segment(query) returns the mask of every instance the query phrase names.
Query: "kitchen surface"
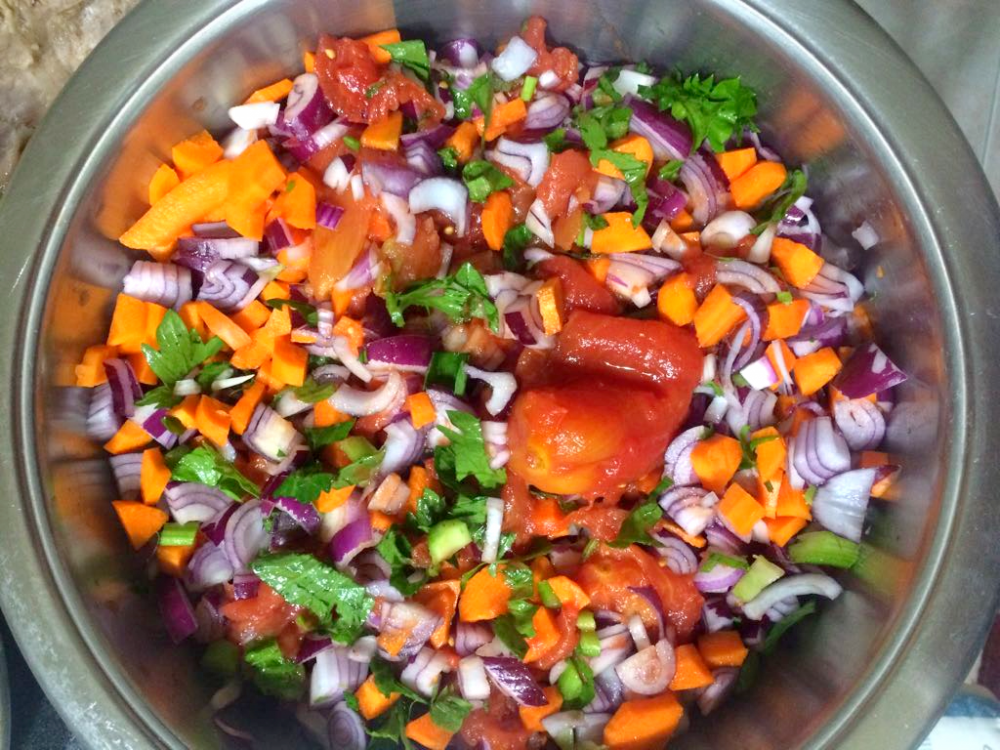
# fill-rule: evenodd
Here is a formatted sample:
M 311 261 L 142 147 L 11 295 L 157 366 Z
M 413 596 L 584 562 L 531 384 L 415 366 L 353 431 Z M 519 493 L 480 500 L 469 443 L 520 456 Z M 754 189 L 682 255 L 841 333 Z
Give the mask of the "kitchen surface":
M 1000 33 L 1000 2 L 996 0 L 866 0 L 860 4 L 889 31 L 937 89 L 959 123 L 996 193 L 1000 194 Z M 136 3 L 130 0 L 0 0 L 0 195 L 7 184 L 19 154 L 59 89 L 102 36 Z M 4 623 L 1 629 L 7 662 L 12 706 L 11 747 L 37 749 L 82 747 L 68 732 L 33 680 Z M 956 731 L 953 719 L 946 719 L 922 748 L 934 750 L 995 747 L 997 719 L 992 719 L 993 731 L 961 725 Z M 987 648 L 981 680 L 978 668 L 969 678 L 995 688 L 1000 654 L 990 656 L 999 646 L 992 644 Z M 958 709 L 972 716 L 984 710 L 972 686 Z M 795 11 L 789 0 L 789 13 Z

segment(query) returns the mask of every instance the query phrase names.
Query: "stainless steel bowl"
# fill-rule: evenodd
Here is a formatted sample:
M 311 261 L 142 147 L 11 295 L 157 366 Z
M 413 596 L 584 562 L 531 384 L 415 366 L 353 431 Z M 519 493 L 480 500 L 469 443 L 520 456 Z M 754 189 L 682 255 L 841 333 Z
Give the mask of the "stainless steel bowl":
M 847 593 L 802 627 L 797 643 L 769 660 L 756 688 L 676 742 L 680 748 L 907 748 L 925 732 L 967 670 L 996 607 L 996 574 L 1000 569 L 997 433 L 1000 418 L 991 366 L 1000 359 L 996 333 L 1000 217 L 985 181 L 957 127 L 904 54 L 856 7 L 840 0 L 590 0 L 369 0 L 147 0 L 111 33 L 68 86 L 35 136 L 0 208 L 0 282 L 8 323 L 0 333 L 0 381 L 6 385 L 0 431 L 4 503 L 0 504 L 0 600 L 21 647 L 59 711 L 91 747 L 216 746 L 193 653 L 170 647 L 141 585 L 143 568 L 128 551 L 109 504 L 114 495 L 105 459 L 82 434 L 87 393 L 73 387 L 73 368 L 85 346 L 103 338 L 114 294 L 132 256 L 112 240 L 143 211 L 146 181 L 173 143 L 202 127 L 224 127 L 226 107 L 259 85 L 298 69 L 301 53 L 322 29 L 351 36 L 398 25 L 405 33 L 440 40 L 469 34 L 493 43 L 532 12 L 548 17 L 555 38 L 574 44 L 592 60 L 634 59 L 741 76 L 760 91 L 765 133 L 791 161 L 808 161 L 824 227 L 876 296 L 873 309 L 879 340 L 911 376 L 892 415 L 888 443 L 905 467 L 897 501 L 874 503 L 863 563 L 844 579 Z M 862 254 L 848 234 L 867 218 L 883 241 Z

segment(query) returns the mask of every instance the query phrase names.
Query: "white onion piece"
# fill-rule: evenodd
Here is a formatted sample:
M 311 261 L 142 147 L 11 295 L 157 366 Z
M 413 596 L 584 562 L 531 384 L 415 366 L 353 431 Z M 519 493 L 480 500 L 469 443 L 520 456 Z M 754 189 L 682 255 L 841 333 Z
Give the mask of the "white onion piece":
M 729 400 L 724 396 L 714 396 L 704 414 L 704 421 L 711 424 L 719 424 L 725 416 L 726 412 L 729 407 Z
M 254 130 L 276 124 L 281 106 L 278 102 L 256 102 L 232 107 L 228 109 L 228 116 L 237 126 L 246 130 Z
M 357 501 L 351 499 L 347 502 L 326 513 L 322 514 L 322 519 L 319 534 L 320 540 L 325 543 L 329 543 L 333 536 L 357 517 L 359 507 Z M 352 499 L 357 493 L 352 492 Z
M 751 389 L 759 390 L 763 390 L 779 383 L 779 378 L 767 356 L 765 355 L 747 365 L 740 370 L 739 374 L 744 378 Z
M 443 177 L 434 177 L 420 182 L 410 191 L 409 198 L 410 211 L 414 214 L 436 209 L 446 214 L 454 223 L 457 236 L 464 236 L 468 226 L 468 191 L 462 183 L 454 179 Z
M 334 337 L 333 346 L 334 352 L 343 365 L 353 374 L 361 380 L 366 383 L 371 381 L 372 375 L 369 371 L 353 352 L 347 339 L 341 336 Z
M 290 390 L 283 393 L 280 397 L 272 406 L 278 414 L 283 417 L 288 417 L 302 412 L 312 408 L 312 404 L 302 401 L 296 397 L 294 390 Z
M 210 387 L 213 392 L 224 390 L 244 383 L 256 377 L 255 373 L 247 373 L 249 374 L 237 376 L 220 378 L 213 381 Z
M 612 84 L 614 89 L 623 96 L 638 94 L 639 86 L 652 86 L 656 83 L 657 79 L 653 76 L 628 69 L 622 69 L 617 78 Z
M 410 211 L 408 202 L 399 196 L 383 191 L 380 196 L 380 200 L 396 224 L 397 232 L 394 240 L 401 244 L 412 245 L 416 234 L 416 219 Z
M 331 161 L 328 167 L 324 172 L 322 180 L 325 185 L 338 192 L 345 190 L 349 186 L 351 179 L 351 174 L 342 158 L 338 157 Z
M 503 166 L 514 172 L 520 180 L 527 182 L 532 173 L 532 165 L 530 160 L 526 157 L 501 152 L 497 150 L 493 150 L 486 153 L 486 158 L 490 161 Z
M 837 598 L 843 589 L 833 578 L 820 574 L 800 574 L 786 577 L 766 587 L 755 598 L 743 605 L 743 612 L 750 620 L 759 620 L 776 604 L 790 597 L 809 595 L 819 595 L 831 599 Z
M 360 174 L 354 173 L 350 179 L 350 187 L 352 192 L 352 196 L 355 201 L 360 201 L 364 198 L 365 192 L 364 180 Z
M 713 352 L 704 356 L 703 363 L 703 370 L 701 380 L 702 383 L 709 383 L 715 380 L 717 365 L 717 356 Z
M 490 372 L 466 365 L 466 372 L 469 377 L 486 382 L 491 388 L 492 392 L 484 407 L 490 415 L 495 416 L 501 412 L 506 407 L 517 388 L 517 379 L 512 373 L 504 372 Z
M 523 157 L 528 159 L 531 165 L 531 169 L 525 181 L 533 187 L 537 187 L 541 181 L 550 163 L 550 154 L 547 146 L 544 142 L 530 143 L 522 143 L 501 137 L 496 146 L 496 153 L 516 157 Z
M 396 473 L 389 473 L 382 481 L 368 500 L 368 509 L 390 515 L 396 515 L 407 502 L 409 495 L 409 488 Z
M 549 247 L 554 247 L 554 235 L 551 220 L 546 211 L 540 199 L 536 199 L 531 205 L 525 223 L 529 230 L 545 244 Z
M 503 516 L 503 500 L 492 497 L 486 499 L 486 521 L 483 547 L 481 553 L 482 562 L 491 564 L 495 562 L 498 556 Z
M 817 490 L 812 506 L 812 512 L 816 521 L 831 532 L 860 543 L 865 515 L 875 477 L 875 468 L 867 468 L 843 472 L 831 478 Z
M 881 241 L 879 235 L 869 222 L 866 220 L 850 233 L 852 236 L 865 251 L 869 250 Z
M 458 668 L 458 680 L 461 693 L 466 700 L 487 700 L 490 695 L 490 687 L 481 656 L 469 655 L 460 660 Z
M 501 292 L 508 290 L 521 291 L 532 281 L 526 277 L 519 274 L 507 271 L 498 273 L 485 275 L 484 278 L 488 292 L 493 299 L 497 298 Z
M 770 258 L 772 244 L 777 231 L 776 224 L 769 224 L 758 237 L 748 253 L 746 258 L 749 262 L 762 265 L 767 263 Z
M 183 379 L 176 382 L 173 391 L 174 395 L 180 397 L 185 397 L 191 395 L 199 394 L 201 391 L 201 387 L 197 380 L 188 378 L 190 379 Z
M 538 86 L 541 88 L 546 90 L 551 89 L 558 85 L 560 81 L 559 75 L 555 71 L 547 70 L 541 73 L 538 78 Z
M 631 635 L 636 648 L 640 651 L 650 646 L 651 642 L 646 629 L 639 615 L 632 615 L 627 622 L 627 626 Z
M 444 672 L 449 671 L 450 662 L 448 656 L 442 652 L 436 652 L 425 668 L 417 675 L 414 686 L 416 690 L 429 697 L 434 694 L 437 687 L 441 680 L 441 676 Z
M 420 672 L 428 666 L 434 657 L 436 652 L 430 647 L 423 647 L 416 655 L 410 663 L 405 667 L 400 675 L 400 682 L 410 688 L 415 689 L 416 679 Z
M 375 636 L 362 636 L 355 641 L 348 649 L 347 656 L 349 660 L 368 664 L 377 652 L 377 640 Z
M 834 405 L 834 419 L 837 425 L 851 449 L 857 451 L 870 450 L 876 448 L 884 437 L 886 428 L 885 419 L 881 411 L 877 405 L 866 399 L 838 400 Z
M 342 647 L 334 647 L 322 650 L 315 655 L 310 678 L 310 706 L 316 707 L 330 704 L 342 695 L 348 687 L 348 676 L 344 657 Z
M 756 220 L 748 213 L 741 211 L 728 211 L 721 214 L 707 224 L 701 232 L 700 240 L 703 245 L 724 249 L 731 249 L 756 226 Z
M 668 220 L 662 220 L 654 232 L 651 238 L 652 247 L 657 251 L 663 253 L 676 260 L 681 260 L 688 254 L 688 247 L 686 243 L 670 226 Z
M 232 160 L 236 158 L 254 143 L 258 140 L 257 131 L 240 128 L 236 128 L 227 135 L 222 141 L 223 153 L 223 157 L 228 160 Z
M 666 690 L 674 676 L 676 669 L 674 650 L 669 641 L 664 639 L 639 651 L 618 665 L 615 669 L 625 688 L 639 695 L 656 695 Z
M 491 68 L 502 80 L 510 82 L 525 74 L 535 62 L 538 56 L 538 52 L 520 37 L 515 35 L 510 40 L 502 52 L 491 62 Z
M 332 406 L 342 412 L 352 416 L 367 416 L 384 411 L 393 405 L 399 398 L 401 394 L 405 397 L 406 386 L 398 372 L 390 372 L 386 381 L 381 388 L 373 391 L 361 391 L 347 385 L 343 385 L 330 397 L 329 401 Z

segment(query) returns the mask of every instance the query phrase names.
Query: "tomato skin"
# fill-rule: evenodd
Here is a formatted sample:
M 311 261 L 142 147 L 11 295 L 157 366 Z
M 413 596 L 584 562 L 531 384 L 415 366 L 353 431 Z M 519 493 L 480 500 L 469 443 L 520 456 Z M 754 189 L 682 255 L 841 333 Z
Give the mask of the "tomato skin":
M 346 38 L 338 38 L 322 34 L 315 57 L 316 74 L 323 92 L 334 111 L 351 122 L 366 123 L 369 102 L 364 93 L 380 79 L 380 70 L 366 43 Z
M 579 611 L 563 608 L 556 617 L 556 624 L 560 634 L 560 639 L 553 648 L 536 661 L 535 666 L 543 670 L 551 670 L 558 662 L 570 657 L 579 643 L 580 633 L 576 626 L 576 622 Z
M 522 25 L 521 37 L 539 53 L 538 58 L 528 73 L 538 76 L 547 71 L 552 71 L 558 76 L 559 82 L 553 89 L 559 91 L 564 91 L 577 81 L 579 75 L 578 68 L 578 58 L 572 51 L 564 47 L 557 47 L 549 50 L 545 42 L 545 35 L 547 23 L 541 16 L 532 16 Z
M 552 156 L 549 166 L 537 188 L 536 195 L 541 201 L 549 217 L 553 219 L 567 213 L 570 196 L 582 189 L 588 194 L 590 186 L 596 179 L 594 171 L 587 156 L 579 151 L 569 149 Z
M 411 103 L 414 107 L 421 127 L 433 127 L 442 120 L 445 114 L 444 106 L 436 100 L 418 83 L 400 73 L 389 73 L 382 78 L 378 89 L 369 101 L 366 114 L 368 122 L 378 122 L 407 103 Z
M 293 625 L 302 609 L 288 604 L 281 596 L 265 583 L 261 582 L 256 597 L 247 599 L 227 601 L 219 607 L 220 612 L 227 620 L 227 636 L 236 643 L 242 645 L 257 639 L 282 636 L 283 645 L 288 646 L 286 629 Z
M 591 599 L 593 609 L 608 609 L 627 617 L 639 613 L 648 629 L 656 626 L 657 618 L 654 609 L 643 596 L 632 591 L 631 587 L 652 586 L 659 596 L 668 623 L 674 627 L 681 642 L 689 639 L 700 619 L 703 598 L 694 585 L 692 576 L 680 576 L 661 566 L 653 556 L 635 545 L 621 550 L 602 545 L 582 566 L 575 579 Z
M 466 718 L 460 731 L 461 740 L 470 748 L 478 748 L 483 741 L 492 750 L 527 750 L 533 733 L 523 726 L 515 703 L 495 690 L 491 694 L 486 708 L 479 708 L 471 712 Z
M 558 277 L 562 283 L 565 309 L 567 313 L 580 309 L 592 312 L 614 315 L 620 312 L 620 305 L 611 291 L 597 280 L 580 262 L 569 257 L 556 255 L 545 260 L 537 266 L 537 273 L 544 278 Z

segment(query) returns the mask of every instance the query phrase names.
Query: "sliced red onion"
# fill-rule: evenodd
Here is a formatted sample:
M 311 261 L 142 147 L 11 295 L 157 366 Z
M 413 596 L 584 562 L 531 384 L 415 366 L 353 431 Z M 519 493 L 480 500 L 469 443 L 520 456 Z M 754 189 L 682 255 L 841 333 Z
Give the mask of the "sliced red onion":
M 608 212 L 620 201 L 625 191 L 626 183 L 622 180 L 604 175 L 599 175 L 591 199 L 584 204 L 584 208 L 590 213 L 596 215 Z
M 505 695 L 515 701 L 518 705 L 538 707 L 546 704 L 546 698 L 542 690 L 534 679 L 528 666 L 514 658 L 506 657 L 485 657 L 483 662 L 489 677 L 496 687 Z
M 440 57 L 446 59 L 453 65 L 464 68 L 474 68 L 479 62 L 480 49 L 477 41 L 469 38 L 461 38 L 445 43 L 440 50 Z
M 382 193 L 380 197 L 381 203 L 392 218 L 396 226 L 395 241 L 401 244 L 412 245 L 416 235 L 416 222 L 414 216 L 409 210 L 409 203 L 401 197 L 387 193 Z
M 321 521 L 319 514 L 314 505 L 300 502 L 294 498 L 284 497 L 278 497 L 276 503 L 276 507 L 287 514 L 299 526 L 310 535 L 314 534 L 318 531 Z
M 707 716 L 719 706 L 729 695 L 735 687 L 739 672 L 738 668 L 719 668 L 712 671 L 713 683 L 705 688 L 698 697 L 697 701 L 699 709 L 703 715 Z
M 168 410 L 151 406 L 137 407 L 130 420 L 139 425 L 156 440 L 158 444 L 167 449 L 173 448 L 179 437 L 166 427 L 164 420 L 169 414 Z
M 640 651 L 649 647 L 651 643 L 650 639 L 641 617 L 638 615 L 631 615 L 628 619 L 626 624 L 636 648 Z
M 237 262 L 222 260 L 210 267 L 205 273 L 197 295 L 198 300 L 208 302 L 223 312 L 233 312 L 241 310 L 258 296 L 267 281 L 250 268 Z
M 174 644 L 178 644 L 195 633 L 198 629 L 197 621 L 190 601 L 181 583 L 178 579 L 168 576 L 160 576 L 157 582 L 157 586 L 159 609 L 168 634 Z
M 732 628 L 735 620 L 735 615 L 723 596 L 706 597 L 702 610 L 702 621 L 707 632 L 712 633 Z
M 691 213 L 696 222 L 703 225 L 708 224 L 729 202 L 728 181 L 712 154 L 701 151 L 697 151 L 686 158 L 679 174 L 680 180 L 685 186 L 691 205 Z
M 752 620 L 761 620 L 767 612 L 778 603 L 791 597 L 816 595 L 825 597 L 829 599 L 836 599 L 841 593 L 843 589 L 833 578 L 820 574 L 801 574 L 786 577 L 768 586 L 752 600 L 743 605 L 743 615 Z
M 614 712 L 624 699 L 624 690 L 622 682 L 614 670 L 605 670 L 595 678 L 595 698 L 591 703 L 584 707 L 583 711 L 588 714 L 600 713 L 602 714 Z
M 777 226 L 777 236 L 790 239 L 806 246 L 815 252 L 820 252 L 822 241 L 822 229 L 811 209 L 813 201 L 808 197 L 802 195 L 786 213 Z
M 776 294 L 783 290 L 772 274 L 756 265 L 737 259 L 721 259 L 716 268 L 716 278 L 718 282 L 726 285 L 742 287 L 755 294 Z
M 864 398 L 872 394 L 886 391 L 906 381 L 907 377 L 874 342 L 857 348 L 833 382 L 834 386 L 846 396 L 853 399 Z
M 672 480 L 673 484 L 678 486 L 698 484 L 699 480 L 691 463 L 691 452 L 697 442 L 701 439 L 705 432 L 705 428 L 698 425 L 683 432 L 672 441 L 665 452 L 664 461 L 664 475 Z
M 776 226 L 773 224 L 768 224 L 758 237 L 750 249 L 746 257 L 747 261 L 751 263 L 763 265 L 767 264 L 770 258 L 773 241 L 776 234 Z
M 383 444 L 384 456 L 380 471 L 387 474 L 401 470 L 414 464 L 423 456 L 424 448 L 424 434 L 414 429 L 408 419 L 392 423 L 385 428 L 386 439 Z
M 400 140 L 402 145 L 407 148 L 416 143 L 424 143 L 432 149 L 438 149 L 442 147 L 450 136 L 454 133 L 456 127 L 441 123 L 434 127 L 403 134 Z
M 493 158 L 501 163 L 506 163 L 502 160 L 502 156 L 527 159 L 530 164 L 530 169 L 527 175 L 522 178 L 533 187 L 538 187 L 550 163 L 550 154 L 547 146 L 544 142 L 524 143 L 501 137 L 497 143 Z
M 625 103 L 632 111 L 630 126 L 630 132 L 646 137 L 650 142 L 657 161 L 678 160 L 686 160 L 692 149 L 692 138 L 690 130 L 687 125 L 676 120 L 667 113 L 659 111 L 655 106 L 632 96 L 625 98 Z
M 404 153 L 407 164 L 419 173 L 429 176 L 441 174 L 443 170 L 443 162 L 435 149 L 428 141 L 420 140 L 404 145 Z
M 725 593 L 731 590 L 746 572 L 742 569 L 717 562 L 709 572 L 699 570 L 694 577 L 695 586 L 703 593 Z
M 197 624 L 197 630 L 194 636 L 197 642 L 205 644 L 212 642 L 224 637 L 226 620 L 218 608 L 221 598 L 207 595 L 200 599 L 194 609 L 194 613 Z
M 641 308 L 650 304 L 652 299 L 648 288 L 656 281 L 654 274 L 641 266 L 616 260 L 612 260 L 608 265 L 605 283 L 612 292 L 631 301 L 635 306 Z
M 741 554 L 744 548 L 745 540 L 735 534 L 728 528 L 718 521 L 714 521 L 705 530 L 705 536 L 710 547 L 717 548 L 724 553 L 736 555 Z
M 456 627 L 455 646 L 456 652 L 463 657 L 471 655 L 479 648 L 490 642 L 494 637 L 492 629 L 488 623 L 481 622 L 469 623 L 459 621 Z
M 459 687 L 463 697 L 467 700 L 487 700 L 490 695 L 490 688 L 485 668 L 481 657 L 470 655 L 461 659 L 458 666 L 458 677 Z
M 336 229 L 344 212 L 342 207 L 323 202 L 317 204 L 316 211 L 316 221 L 317 225 L 322 226 L 328 229 Z
M 818 488 L 812 504 L 812 513 L 817 522 L 833 533 L 856 542 L 860 542 L 864 523 L 865 516 L 876 474 L 875 469 L 867 468 L 847 471 L 834 477 Z
M 350 131 L 349 124 L 334 121 L 326 124 L 307 136 L 297 136 L 286 141 L 284 145 L 292 155 L 300 162 L 305 162 L 318 152 L 340 140 Z
M 715 514 L 714 508 L 718 501 L 717 495 L 698 486 L 674 486 L 662 495 L 659 500 L 660 505 L 673 520 L 688 534 L 692 536 L 698 536 L 705 530 Z
M 346 565 L 361 551 L 375 545 L 379 541 L 375 538 L 369 515 L 365 513 L 358 518 L 352 521 L 338 531 L 331 540 L 330 545 L 331 556 L 338 565 Z
M 651 229 L 657 226 L 662 221 L 670 222 L 686 207 L 688 197 L 671 182 L 655 177 L 650 182 L 647 190 L 649 199 L 649 208 L 644 223 Z
M 794 451 L 789 451 L 789 458 L 799 476 L 808 484 L 821 485 L 834 476 L 851 468 L 850 450 L 844 438 L 837 433 L 830 418 L 824 416 L 805 421 L 794 439 Z
M 381 512 L 388 515 L 395 515 L 401 511 L 406 504 L 409 494 L 408 486 L 401 480 L 398 474 L 388 472 L 368 499 L 368 507 L 371 512 Z M 380 473 L 385 473 L 384 469 Z
M 818 275 L 800 292 L 804 297 L 820 304 L 829 310 L 845 313 L 853 311 L 855 304 L 864 293 L 864 288 L 860 281 L 851 274 L 827 262 L 823 266 Z
M 338 192 L 346 190 L 349 185 L 352 168 L 347 166 L 347 162 L 344 157 L 336 157 L 330 163 L 324 172 L 322 180 L 326 186 Z
M 327 725 L 327 747 L 339 750 L 365 750 L 368 744 L 364 723 L 359 714 L 349 707 L 343 701 L 336 704 L 328 716 Z
M 141 300 L 169 307 L 178 308 L 193 298 L 191 271 L 187 268 L 171 263 L 136 261 L 127 275 L 123 279 L 123 293 Z
M 857 451 L 876 449 L 884 437 L 886 428 L 885 419 L 879 407 L 867 399 L 838 400 L 834 405 L 834 419 L 837 426 L 852 450 Z
M 228 116 L 237 126 L 246 130 L 256 130 L 277 123 L 281 104 L 277 102 L 270 102 L 266 101 L 240 105 L 229 108 Z
M 366 416 L 385 411 L 405 398 L 406 393 L 405 384 L 398 372 L 389 372 L 386 382 L 379 389 L 372 391 L 362 391 L 346 385 L 342 386 L 330 397 L 329 401 L 335 408 L 344 413 L 353 416 Z
M 346 275 L 336 283 L 334 288 L 338 291 L 346 291 L 363 288 L 372 284 L 378 273 L 379 267 L 379 260 L 372 247 L 360 255 Z
M 751 215 L 743 211 L 734 210 L 722 213 L 712 220 L 701 230 L 700 239 L 702 245 L 725 249 L 732 249 L 745 237 L 750 234 L 758 222 Z
M 292 454 L 294 445 L 300 441 L 301 437 L 294 427 L 291 422 L 281 417 L 277 412 L 263 404 L 258 404 L 242 437 L 244 442 L 249 448 L 272 461 L 280 461 Z
M 569 114 L 570 110 L 570 103 L 562 94 L 545 94 L 535 99 L 528 107 L 525 126 L 528 130 L 551 130 L 561 125 Z
M 184 524 L 192 522 L 206 523 L 213 520 L 217 515 L 227 510 L 232 502 L 231 498 L 219 490 L 196 482 L 182 483 L 170 482 L 163 493 L 172 516 L 177 523 Z
M 654 588 L 650 586 L 630 586 L 629 590 L 643 597 L 650 605 L 657 617 L 658 629 L 658 634 L 662 637 L 665 632 L 665 614 L 662 602 L 658 594 Z M 635 637 L 635 633 L 633 630 L 633 640 L 636 644 L 637 648 L 642 648 Z M 630 630 L 632 630 L 631 624 L 629 624 Z
M 753 431 L 775 424 L 776 419 L 774 411 L 777 402 L 777 395 L 770 391 L 754 390 L 747 390 L 742 403 L 735 390 L 726 385 L 725 391 L 728 407 L 726 414 L 726 423 L 734 434 L 739 434 L 747 425 Z
M 627 627 L 623 625 L 618 625 L 597 631 L 601 649 L 599 655 L 592 659 L 590 665 L 595 676 L 599 676 L 624 661 L 634 650 L 632 639 Z
M 240 503 L 235 502 L 231 502 L 227 508 L 218 514 L 212 520 L 201 527 L 202 533 L 214 544 L 221 547 L 224 542 L 224 533 L 230 517 L 240 507 Z
M 698 570 L 698 559 L 692 549 L 683 541 L 667 533 L 662 533 L 655 536 L 661 545 L 657 550 L 658 554 L 664 559 L 668 568 L 678 575 L 692 575 Z
M 404 198 L 408 198 L 415 187 L 424 179 L 425 175 L 410 166 L 405 166 L 395 162 L 387 162 L 366 160 L 362 163 L 361 174 L 363 180 L 373 195 L 379 195 L 385 192 Z M 431 206 L 427 209 L 432 208 L 439 208 L 439 206 Z M 444 180 L 449 178 L 433 178 Z M 413 209 L 414 214 L 419 210 Z
M 602 746 L 604 728 L 611 719 L 611 713 L 586 713 L 579 711 L 566 711 L 553 714 L 546 717 L 541 721 L 543 727 L 556 745 L 565 748 L 589 748 Z
M 520 37 L 515 35 L 511 38 L 502 52 L 492 60 L 491 67 L 494 73 L 504 81 L 510 82 L 525 74 L 537 60 L 538 52 Z
M 788 346 L 798 358 L 814 352 L 825 346 L 836 347 L 841 345 L 845 341 L 847 330 L 845 319 L 841 317 L 829 317 L 817 325 L 803 327 L 796 336 L 787 339 Z
M 233 578 L 233 591 L 234 599 L 239 600 L 243 600 L 256 598 L 258 594 L 261 581 L 259 577 L 253 573 L 236 573 Z
M 408 658 L 419 653 L 433 633 L 442 623 L 442 619 L 428 608 L 418 603 L 410 601 L 402 601 L 383 604 L 379 632 L 387 637 L 405 636 L 405 644 L 398 654 L 399 658 Z
M 614 262 L 629 264 L 639 267 L 651 274 L 655 280 L 660 280 L 681 269 L 681 264 L 675 260 L 657 255 L 637 252 L 635 253 L 612 253 L 607 256 Z
M 254 499 L 240 506 L 230 517 L 226 526 L 223 546 L 236 573 L 249 572 L 249 565 L 268 544 L 269 535 L 264 526 L 264 515 L 261 509 L 261 501 Z
M 621 663 L 615 668 L 624 688 L 636 694 L 648 696 L 659 694 L 666 690 L 673 678 L 676 668 L 674 650 L 671 644 L 664 639 L 639 651 Z
M 126 454 L 113 455 L 109 457 L 119 497 L 127 500 L 136 498 L 141 490 L 141 477 L 142 453 L 124 453 Z
M 411 334 L 404 334 L 384 338 L 373 341 L 366 346 L 369 369 L 373 371 L 393 369 L 405 372 L 425 372 L 429 364 L 434 344 L 430 337 Z
M 466 365 L 466 372 L 469 377 L 486 382 L 491 388 L 491 395 L 484 406 L 491 417 L 500 414 L 506 407 L 517 388 L 517 381 L 513 373 L 503 372 L 490 372 Z
M 676 260 L 683 260 L 689 253 L 687 243 L 671 228 L 668 219 L 662 219 L 656 227 L 651 237 L 651 244 L 653 249 Z
M 316 708 L 330 705 L 337 702 L 348 692 L 352 692 L 360 686 L 367 674 L 367 666 L 347 659 L 347 648 L 337 643 L 329 648 L 325 648 L 315 653 L 310 678 L 310 706 Z M 348 713 L 355 713 L 348 708 Z
M 189 588 L 196 593 L 233 579 L 234 569 L 224 549 L 209 541 L 199 547 L 194 554 L 188 564 L 185 580 Z
M 549 247 L 553 247 L 555 242 L 551 219 L 548 215 L 540 199 L 536 199 L 531 205 L 525 223 L 529 230 L 545 244 Z
M 286 106 L 282 114 L 280 125 L 297 138 L 306 139 L 319 129 L 329 123 L 333 117 L 333 113 L 328 104 L 319 85 L 317 75 L 310 73 L 303 73 L 294 79 L 293 87 L 286 100 Z
M 124 418 L 132 417 L 135 412 L 135 401 L 142 397 L 142 390 L 131 365 L 128 361 L 117 358 L 112 358 L 104 361 L 104 369 L 111 389 L 113 406 L 115 413 Z
M 92 440 L 104 442 L 114 436 L 123 421 L 114 411 L 111 387 L 107 382 L 92 389 L 86 424 L 86 433 Z
M 454 179 L 445 177 L 433 177 L 422 181 L 409 192 L 409 202 L 411 213 L 417 214 L 432 210 L 439 210 L 449 217 L 454 224 L 456 235 L 461 238 L 467 232 L 469 208 L 468 203 L 468 192 L 464 184 Z

